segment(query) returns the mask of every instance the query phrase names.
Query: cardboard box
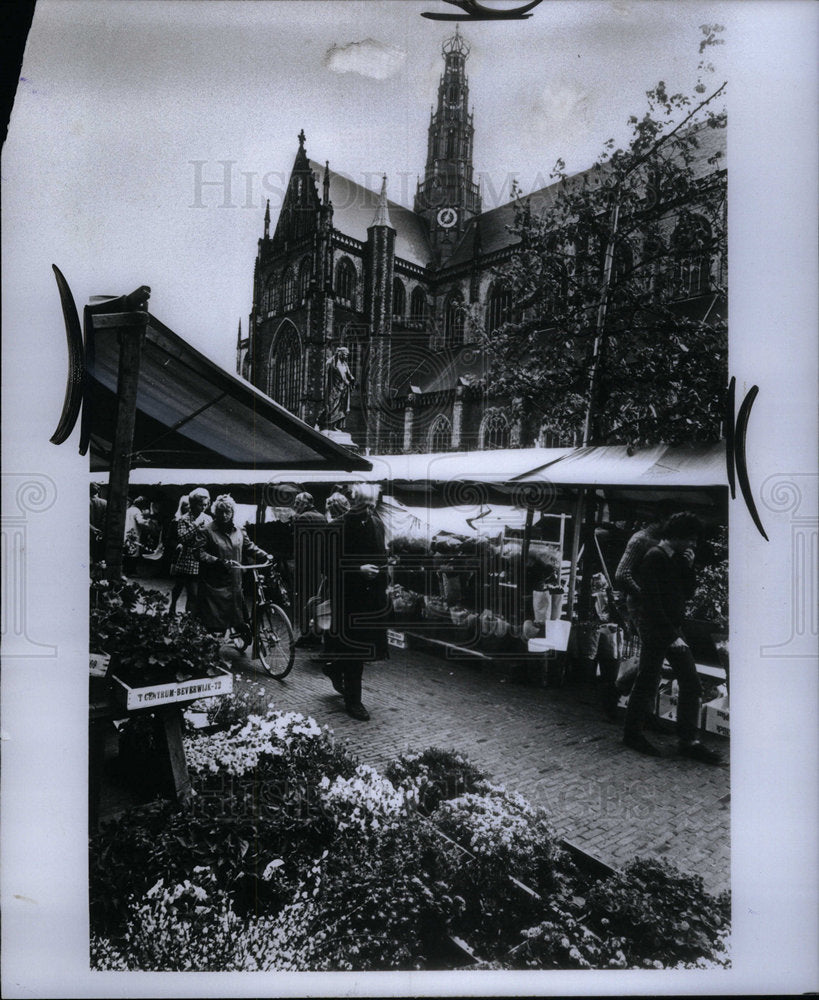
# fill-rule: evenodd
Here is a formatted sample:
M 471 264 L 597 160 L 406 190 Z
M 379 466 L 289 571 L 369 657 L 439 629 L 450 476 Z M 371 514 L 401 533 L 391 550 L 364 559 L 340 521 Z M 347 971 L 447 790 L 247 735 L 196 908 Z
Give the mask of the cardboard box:
M 657 701 L 655 710 L 657 715 L 662 718 L 676 720 L 679 694 L 678 689 L 678 685 L 676 680 L 662 681 L 658 689 Z
M 726 737 L 730 735 L 729 697 L 725 696 L 716 699 L 706 704 L 703 709 L 703 718 L 702 727 L 705 731 Z

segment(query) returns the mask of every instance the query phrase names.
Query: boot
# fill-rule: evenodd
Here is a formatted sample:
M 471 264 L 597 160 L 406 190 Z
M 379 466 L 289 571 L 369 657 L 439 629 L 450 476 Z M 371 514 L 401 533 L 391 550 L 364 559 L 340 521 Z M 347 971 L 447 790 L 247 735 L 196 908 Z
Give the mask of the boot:
M 361 696 L 363 665 L 362 661 L 354 661 L 344 665 L 344 689 L 345 705 L 347 712 L 351 717 L 360 721 L 367 721 L 371 717 L 361 702 Z

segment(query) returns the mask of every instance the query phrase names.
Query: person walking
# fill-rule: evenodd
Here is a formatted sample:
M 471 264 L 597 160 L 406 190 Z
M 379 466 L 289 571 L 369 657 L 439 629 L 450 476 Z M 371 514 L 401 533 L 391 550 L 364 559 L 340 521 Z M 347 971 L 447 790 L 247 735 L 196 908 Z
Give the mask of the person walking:
M 225 494 L 217 497 L 213 505 L 213 521 L 198 532 L 202 541 L 198 546 L 199 565 L 198 608 L 199 618 L 208 630 L 221 634 L 230 628 L 234 629 L 249 643 L 252 639 L 244 608 L 241 564 L 254 562 L 262 563 L 271 561 L 272 556 L 251 542 L 245 530 L 235 525 L 235 502 L 231 496 Z
M 693 591 L 695 582 L 693 568 L 696 547 L 702 528 L 699 518 L 689 513 L 679 513 L 671 516 L 660 532 L 660 541 L 645 554 L 637 571 L 637 582 L 640 594 L 637 606 L 637 621 L 641 642 L 638 671 L 626 710 L 623 744 L 648 756 L 661 756 L 660 751 L 642 733 L 643 724 L 655 698 L 664 659 L 668 660 L 679 687 L 677 730 L 680 754 L 710 764 L 721 763 L 721 757 L 698 740 L 700 702 L 702 691 L 693 655 L 681 634 L 686 602 Z
M 340 550 L 337 564 L 329 574 L 332 615 L 331 627 L 325 638 L 325 652 L 331 661 L 324 669 L 336 690 L 343 694 L 347 713 L 356 720 L 367 721 L 370 717 L 361 700 L 363 668 L 365 663 L 388 658 L 386 634 L 388 609 L 386 551 L 384 526 L 375 509 L 379 487 L 366 484 L 355 484 L 351 490 L 351 507 L 337 522 L 340 532 Z
M 299 492 L 292 503 L 295 514 L 293 521 L 294 587 L 293 600 L 293 615 L 300 634 L 296 642 L 297 647 L 320 645 L 320 639 L 310 633 L 307 617 L 307 607 L 310 600 L 318 594 L 322 581 L 324 561 L 322 547 L 325 540 L 319 530 L 327 527 L 327 521 L 316 508 L 312 495 L 307 492 Z
M 630 537 L 616 569 L 614 583 L 617 590 L 625 595 L 628 624 L 636 630 L 641 589 L 637 579 L 637 574 L 643 559 L 650 549 L 659 544 L 662 527 L 664 523 L 662 517 L 655 517 L 644 525 Z
M 200 532 L 212 521 L 206 510 L 210 503 L 210 496 L 207 490 L 201 487 L 194 490 L 186 497 L 181 498 L 175 517 L 176 525 L 176 544 L 170 573 L 174 580 L 171 595 L 169 614 L 175 616 L 178 600 L 184 590 L 186 597 L 185 611 L 193 614 L 197 607 L 198 593 Z

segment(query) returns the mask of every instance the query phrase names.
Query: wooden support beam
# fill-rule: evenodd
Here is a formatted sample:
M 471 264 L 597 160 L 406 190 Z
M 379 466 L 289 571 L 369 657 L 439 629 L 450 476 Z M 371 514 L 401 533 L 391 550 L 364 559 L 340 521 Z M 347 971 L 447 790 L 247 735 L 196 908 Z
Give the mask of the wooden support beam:
M 122 552 L 128 496 L 129 476 L 136 415 L 136 407 L 142 349 L 149 313 L 140 310 L 133 312 L 94 316 L 94 326 L 116 327 L 119 339 L 119 358 L 116 423 L 110 474 L 106 527 L 105 558 L 108 580 L 120 580 L 122 573 Z
M 171 790 L 178 804 L 183 808 L 188 808 L 192 800 L 192 789 L 182 739 L 182 712 L 178 703 L 160 707 L 156 711 L 156 731 L 161 753 L 167 762 Z

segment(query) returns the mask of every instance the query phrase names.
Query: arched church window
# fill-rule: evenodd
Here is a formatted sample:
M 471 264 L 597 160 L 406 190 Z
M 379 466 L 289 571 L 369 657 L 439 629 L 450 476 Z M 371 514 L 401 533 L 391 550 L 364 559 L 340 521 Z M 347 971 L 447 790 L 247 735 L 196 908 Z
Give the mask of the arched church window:
M 679 222 L 672 237 L 673 271 L 673 282 L 675 293 L 682 298 L 692 297 L 710 290 L 711 283 L 712 233 L 709 223 L 699 215 L 691 215 Z
M 354 304 L 356 288 L 356 272 L 354 266 L 350 260 L 345 257 L 340 260 L 336 269 L 336 298 L 352 308 Z
M 488 301 L 486 327 L 488 333 L 492 333 L 504 323 L 510 320 L 512 316 L 512 293 L 501 281 L 495 281 L 492 286 Z
M 282 290 L 281 294 L 282 300 L 282 311 L 286 312 L 293 309 L 295 305 L 296 291 L 296 280 L 292 268 L 287 268 L 282 279 Z
M 406 294 L 405 287 L 402 281 L 396 277 L 393 281 L 392 314 L 395 319 L 402 319 L 406 311 Z
M 308 293 L 311 279 L 312 263 L 310 256 L 307 256 L 302 259 L 299 270 L 298 287 L 298 294 L 300 299 L 304 299 Z
M 465 310 L 462 295 L 458 292 L 452 292 L 447 299 L 445 307 L 445 332 L 447 344 L 451 346 L 457 346 L 463 343 Z
M 426 295 L 423 288 L 419 285 L 414 288 L 411 297 L 410 307 L 411 319 L 417 322 L 421 322 L 426 318 L 427 310 L 427 302 Z
M 298 331 L 292 323 L 284 321 L 277 331 L 272 343 L 268 359 L 267 382 L 267 394 L 291 412 L 298 414 L 301 392 L 302 364 L 302 346 Z
M 445 154 L 446 158 L 455 158 L 457 155 L 457 141 L 455 129 L 452 129 L 447 132 L 446 139 L 446 149 Z
M 510 431 L 509 421 L 505 414 L 499 408 L 491 408 L 486 412 L 480 426 L 480 448 L 485 449 L 500 449 L 509 447 Z
M 452 428 L 449 420 L 444 414 L 439 414 L 432 423 L 428 435 L 428 448 L 430 452 L 441 452 L 449 450 L 452 438 Z
M 447 100 L 450 105 L 457 105 L 459 98 L 459 89 L 458 85 L 453 83 L 449 85 L 447 93 Z

